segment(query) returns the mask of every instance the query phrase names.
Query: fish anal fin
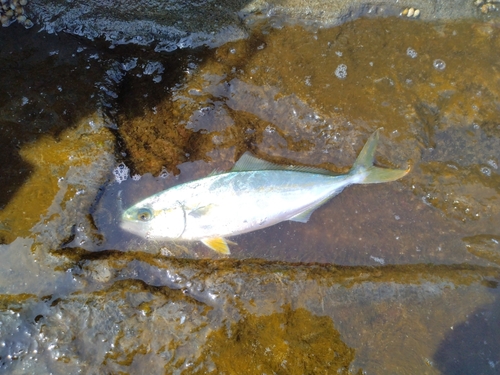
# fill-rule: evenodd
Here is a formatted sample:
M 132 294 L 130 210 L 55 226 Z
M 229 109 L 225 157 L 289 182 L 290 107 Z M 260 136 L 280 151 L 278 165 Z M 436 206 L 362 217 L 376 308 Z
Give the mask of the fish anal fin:
M 307 223 L 309 220 L 312 214 L 316 209 L 318 207 L 314 207 L 311 209 L 309 209 L 298 214 L 290 218 L 289 220 L 292 221 L 304 223 Z
M 201 239 L 201 242 L 208 247 L 213 250 L 221 254 L 230 254 L 230 252 L 229 248 L 225 239 L 221 237 L 216 237 L 212 238 L 209 238 Z
M 341 192 L 342 192 L 343 188 L 342 186 L 341 188 L 337 189 L 333 192 L 332 191 L 331 195 L 317 203 L 313 206 L 288 219 L 290 221 L 300 222 L 303 223 L 307 223 L 309 220 L 314 211 L 323 205 L 328 201 Z

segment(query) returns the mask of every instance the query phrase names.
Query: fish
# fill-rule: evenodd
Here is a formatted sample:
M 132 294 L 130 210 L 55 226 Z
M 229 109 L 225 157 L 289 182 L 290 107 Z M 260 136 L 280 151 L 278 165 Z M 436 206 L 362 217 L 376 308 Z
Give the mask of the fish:
M 374 156 L 379 137 L 378 129 L 368 139 L 349 172 L 341 175 L 335 174 L 327 170 L 308 166 L 284 166 L 257 158 L 247 151 L 243 154 L 230 171 L 214 173 L 200 179 L 177 185 L 153 195 L 131 206 L 122 213 L 120 225 L 122 229 L 149 240 L 186 241 L 200 241 L 211 249 L 222 254 L 230 254 L 227 238 L 265 228 L 287 220 L 306 223 L 316 209 L 340 193 L 349 185 L 380 183 L 394 181 L 406 175 L 411 169 L 391 169 L 374 166 Z

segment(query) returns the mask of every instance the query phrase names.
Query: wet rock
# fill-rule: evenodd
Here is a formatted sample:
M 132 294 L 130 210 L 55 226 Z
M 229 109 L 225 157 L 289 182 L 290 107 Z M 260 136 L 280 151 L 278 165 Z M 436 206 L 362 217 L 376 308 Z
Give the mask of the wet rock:
M 31 30 L 20 33 L 10 29 L 1 34 L 3 48 L 0 57 L 4 71 L 0 102 L 0 127 L 2 147 L 1 152 L 4 159 L 10 161 L 1 165 L 0 180 L 4 189 L 0 199 L 1 213 L 0 237 L 2 242 L 8 244 L 18 237 L 27 237 L 35 233 L 46 232 L 41 242 L 47 240 L 52 246 L 57 242 L 61 242 L 70 235 L 71 228 L 87 222 L 84 212 L 89 209 L 100 187 L 107 178 L 114 159 L 114 136 L 110 131 L 112 121 L 103 108 L 105 103 L 99 99 L 100 85 L 95 85 L 105 74 L 106 64 L 96 58 L 96 50 L 83 42 L 62 36 L 63 45 L 57 44 L 53 38 L 47 38 Z M 70 215 L 77 215 L 81 213 L 80 218 L 75 221 Z
M 494 235 L 482 234 L 477 235 L 463 238 L 463 240 L 466 244 L 468 251 L 480 257 L 488 259 L 492 262 L 500 265 L 500 236 Z
M 456 373 L 455 352 L 467 359 L 458 365 L 493 371 L 498 362 L 499 281 L 498 260 L 498 125 L 498 23 L 419 24 L 427 16 L 425 4 L 403 4 L 421 9 L 419 19 L 362 19 L 335 29 L 306 30 L 301 27 L 265 27 L 250 40 L 240 40 L 200 55 L 155 54 L 116 46 L 111 50 L 60 34 L 58 39 L 21 29 L 27 36 L 20 50 L 13 26 L 1 31 L 12 41 L 1 51 L 2 65 L 8 67 L 1 96 L 0 124 L 8 150 L 5 155 L 21 162 L 1 170 L 21 173 L 21 179 L 4 180 L 7 188 L 0 217 L 2 240 L 0 274 L 0 369 L 13 374 L 145 372 L 179 374 L 237 372 L 241 368 L 286 374 L 319 371 L 351 373 Z M 307 225 L 284 224 L 238 238 L 231 258 L 214 260 L 186 259 L 214 257 L 203 245 L 141 242 L 115 229 L 123 207 L 168 186 L 204 176 L 215 168 L 229 169 L 240 152 L 249 149 L 280 162 L 322 166 L 341 172 L 347 171 L 368 134 L 384 126 L 376 161 L 385 166 L 404 166 L 410 158 L 414 169 L 405 181 L 380 187 L 352 187 L 316 214 Z M 26 41 L 37 36 L 45 55 L 32 54 Z M 481 211 L 480 219 L 469 220 L 468 206 Z M 21 73 L 28 68 L 39 74 L 27 81 Z M 65 16 L 66 3 L 60 7 L 61 19 L 49 12 L 56 23 Z M 459 203 L 445 201 L 451 192 Z
M 91 39 L 103 38 L 115 45 L 131 43 L 142 45 L 154 45 L 156 50 L 169 52 L 178 48 L 195 47 L 203 45 L 216 46 L 231 40 L 243 38 L 247 35 L 236 14 L 241 6 L 241 1 L 229 0 L 223 2 L 205 1 L 180 2 L 176 1 L 159 1 L 137 2 L 124 1 L 114 2 L 92 1 L 74 1 L 69 4 L 61 1 L 47 2 L 34 0 L 30 5 L 30 10 L 43 30 L 51 33 L 63 31 Z
M 103 38 L 115 45 L 129 43 L 155 46 L 156 51 L 172 51 L 178 48 L 195 47 L 203 45 L 212 47 L 219 46 L 226 42 L 244 38 L 248 35 L 243 20 L 250 24 L 263 19 L 274 18 L 276 23 L 296 21 L 311 25 L 334 26 L 362 16 L 391 16 L 398 15 L 405 17 L 404 10 L 417 8 L 419 19 L 426 20 L 468 18 L 481 14 L 471 0 L 440 1 L 371 1 L 369 5 L 360 0 L 338 1 L 322 0 L 305 3 L 296 0 L 280 1 L 254 1 L 242 0 L 177 2 L 173 0 L 167 1 L 130 2 L 124 1 L 110 3 L 101 1 L 73 1 L 69 3 L 57 0 L 47 1 L 33 0 L 29 5 L 29 13 L 40 27 L 50 33 L 63 31 L 91 39 Z
M 494 298 L 487 293 L 495 286 L 483 282 L 498 280 L 498 269 L 466 266 L 395 266 L 374 268 L 366 267 L 304 266 L 256 261 L 187 261 L 135 253 L 106 253 L 96 254 L 64 250 L 58 256 L 87 261 L 70 271 L 84 286 L 76 293 L 56 293 L 43 297 L 32 295 L 14 295 L 0 298 L 2 369 L 10 373 L 70 373 L 85 367 L 88 371 L 135 372 L 146 367 L 174 374 L 237 373 L 235 366 L 248 369 L 248 374 L 272 370 L 278 373 L 295 373 L 306 368 L 311 373 L 334 369 L 343 373 L 355 372 L 361 369 L 378 372 L 381 358 L 386 369 L 398 369 L 400 358 L 405 358 L 406 365 L 419 372 L 429 365 L 410 354 L 415 347 L 401 344 L 401 338 L 408 335 L 417 341 L 425 342 L 425 347 L 419 348 L 419 354 L 432 358 L 432 349 L 441 339 L 435 332 L 448 332 L 449 326 L 459 322 L 479 304 L 487 305 Z M 110 274 L 103 280 L 101 269 L 105 264 Z M 398 356 L 382 351 L 388 346 L 396 350 Z M 393 332 L 381 336 L 379 332 Z
M 353 20 L 362 16 L 371 17 L 398 16 L 403 18 L 417 18 L 425 20 L 468 18 L 479 14 L 471 2 L 466 0 L 456 0 L 452 2 L 423 0 L 419 1 L 372 1 L 368 2 L 340 0 L 335 1 L 323 0 L 309 2 L 305 4 L 297 0 L 290 0 L 283 2 L 279 2 L 256 0 L 245 6 L 244 13 L 256 14 L 258 19 L 270 15 L 293 20 L 313 26 L 329 26 L 336 25 Z M 410 17 L 408 15 L 409 9 L 414 9 Z M 415 8 L 417 8 L 417 13 L 415 16 Z
M 135 173 L 159 175 L 164 169 L 175 175 L 168 178 L 168 183 L 131 182 L 121 186 L 126 206 L 177 183 L 203 177 L 215 170 L 229 170 L 242 153 L 249 150 L 262 158 L 282 164 L 313 165 L 341 174 L 348 171 L 367 136 L 378 127 L 384 127 L 376 158 L 382 165 L 394 167 L 412 166 L 411 174 L 394 184 L 350 188 L 315 213 L 308 224 L 285 223 L 258 233 L 239 236 L 232 256 L 253 257 L 277 260 L 333 262 L 343 264 L 388 264 L 404 262 L 483 262 L 485 258 L 475 258 L 460 239 L 483 229 L 495 234 L 497 219 L 499 140 L 497 129 L 498 107 L 498 61 L 493 59 L 497 21 L 420 24 L 393 19 L 361 19 L 339 27 L 313 31 L 297 26 L 274 28 L 267 25 L 255 29 L 251 39 L 229 43 L 186 63 L 188 69 L 166 98 L 149 103 L 149 96 L 157 98 L 155 86 L 142 86 L 133 94 L 129 91 L 120 114 L 120 132 L 130 155 L 129 164 Z M 188 244 L 185 254 L 167 244 L 165 254 L 209 256 L 196 244 Z M 340 64 L 348 66 L 346 78 L 340 79 L 334 73 Z M 435 68 L 435 60 L 446 62 L 444 68 Z M 138 116 L 128 108 L 145 108 Z M 466 41 L 470 53 L 464 53 L 460 46 Z

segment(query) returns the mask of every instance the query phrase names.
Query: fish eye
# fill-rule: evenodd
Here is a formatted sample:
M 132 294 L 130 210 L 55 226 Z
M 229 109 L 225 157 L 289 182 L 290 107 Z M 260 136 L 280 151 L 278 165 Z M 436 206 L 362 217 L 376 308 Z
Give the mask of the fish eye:
M 137 211 L 137 220 L 142 221 L 148 221 L 152 219 L 153 215 L 151 210 L 147 208 L 142 208 Z

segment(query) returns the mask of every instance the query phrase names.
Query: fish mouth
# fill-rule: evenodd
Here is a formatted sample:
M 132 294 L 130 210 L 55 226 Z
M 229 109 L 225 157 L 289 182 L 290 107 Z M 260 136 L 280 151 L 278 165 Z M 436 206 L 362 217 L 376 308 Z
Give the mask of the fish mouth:
M 117 196 L 117 203 L 119 215 L 119 225 L 122 229 L 136 233 L 135 232 L 137 231 L 133 229 L 134 225 L 135 224 L 131 224 L 134 222 L 132 215 L 129 211 L 129 209 L 124 209 L 123 204 L 122 194 L 122 190 L 119 190 Z
M 128 209 L 124 209 L 122 195 L 122 190 L 119 190 L 117 196 L 117 203 L 120 220 L 121 223 L 135 221 L 134 219 L 134 215 L 130 211 L 130 206 Z
M 147 238 L 147 228 L 144 227 L 144 223 L 143 222 L 139 222 L 132 220 L 131 216 L 125 211 L 122 215 L 119 221 L 119 227 L 123 230 L 127 232 L 131 233 L 142 238 Z
M 147 236 L 141 228 L 138 228 L 135 224 L 134 226 L 135 223 L 125 220 L 122 220 L 119 225 L 121 229 L 125 231 L 141 238 L 147 238 Z

